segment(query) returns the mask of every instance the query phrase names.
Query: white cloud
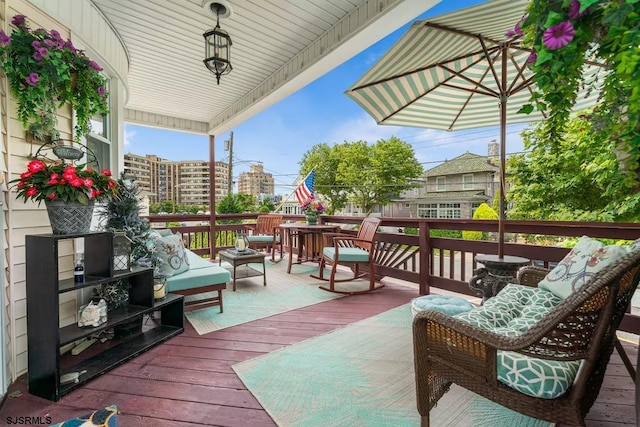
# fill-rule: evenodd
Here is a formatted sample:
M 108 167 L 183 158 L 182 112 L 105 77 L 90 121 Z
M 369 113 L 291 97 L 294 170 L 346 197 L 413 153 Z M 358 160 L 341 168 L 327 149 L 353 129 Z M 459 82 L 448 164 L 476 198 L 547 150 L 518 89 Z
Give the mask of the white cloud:
M 132 129 L 125 125 L 124 130 L 124 146 L 130 149 L 134 138 L 136 135 L 136 131 Z

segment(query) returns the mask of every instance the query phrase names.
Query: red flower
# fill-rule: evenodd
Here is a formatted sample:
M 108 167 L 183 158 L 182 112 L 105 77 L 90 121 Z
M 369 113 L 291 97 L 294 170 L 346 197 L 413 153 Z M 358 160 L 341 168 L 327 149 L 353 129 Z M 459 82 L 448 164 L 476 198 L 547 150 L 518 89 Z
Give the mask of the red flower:
M 103 169 L 102 171 L 101 169 L 101 173 L 106 176 L 111 177 L 112 175 L 111 171 L 106 169 Z
M 43 170 L 47 167 L 46 166 L 43 161 L 37 160 L 32 160 L 27 166 L 28 171 L 32 173 L 39 172 L 37 171 Z
M 56 194 L 55 192 L 51 193 L 46 197 L 50 200 L 51 200 L 55 199 L 57 195 Z
M 78 188 L 78 187 L 82 187 L 83 183 L 83 181 L 81 178 L 77 178 L 77 177 L 69 181 L 71 186 Z
M 38 194 L 38 190 L 34 187 L 31 187 L 26 190 L 26 195 L 30 197 L 32 197 Z
M 83 181 L 84 186 L 88 188 L 92 187 L 94 183 L 92 179 L 88 178 L 85 178 Z
M 87 168 L 86 171 L 87 173 L 91 173 L 95 172 L 94 168 Z
M 109 188 L 113 188 L 112 189 L 115 187 L 115 183 L 113 181 L 109 181 L 108 184 Z
M 57 185 L 59 182 L 57 178 L 55 178 L 52 176 L 47 183 L 47 184 L 52 185 Z
M 31 172 L 22 172 L 24 173 L 20 174 L 20 178 L 23 179 L 29 178 L 32 174 Z

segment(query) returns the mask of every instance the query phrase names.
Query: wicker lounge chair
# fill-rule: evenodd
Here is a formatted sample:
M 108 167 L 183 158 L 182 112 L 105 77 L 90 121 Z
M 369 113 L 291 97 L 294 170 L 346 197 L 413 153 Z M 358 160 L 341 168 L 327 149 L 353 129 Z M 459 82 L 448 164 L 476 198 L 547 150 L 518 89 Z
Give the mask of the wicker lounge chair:
M 429 426 L 429 411 L 449 388 L 451 383 L 455 383 L 488 399 L 513 410 L 535 418 L 570 425 L 584 425 L 584 419 L 598 395 L 612 351 L 619 344 L 615 334 L 640 278 L 640 255 L 636 252 L 623 257 L 608 268 L 594 274 L 587 283 L 554 306 L 526 331 L 518 336 L 505 336 L 470 324 L 458 318 L 431 311 L 418 313 L 413 324 L 417 404 L 423 426 Z M 533 397 L 511 387 L 498 378 L 497 367 L 502 351 L 533 358 L 562 362 L 583 361 L 564 393 L 554 398 Z M 519 273 L 519 282 L 527 286 L 518 288 L 524 290 L 535 287 L 546 271 L 535 267 L 527 267 Z
M 338 233 L 325 233 L 323 236 L 326 242 L 332 246 L 325 245 L 319 267 L 319 274 L 313 277 L 329 281 L 329 286 L 323 286 L 319 288 L 332 292 L 346 294 L 358 294 L 370 292 L 385 287 L 381 284 L 376 285 L 374 268 L 375 250 L 374 238 L 381 220 L 370 216 L 363 220 L 356 237 Z M 365 276 L 369 274 L 369 287 L 361 291 L 335 289 L 335 283 L 351 281 Z M 344 264 L 352 266 L 354 273 L 352 277 L 336 280 L 337 264 Z M 324 276 L 324 269 L 327 263 L 332 265 L 329 279 Z M 360 264 L 368 265 L 368 272 L 360 272 Z

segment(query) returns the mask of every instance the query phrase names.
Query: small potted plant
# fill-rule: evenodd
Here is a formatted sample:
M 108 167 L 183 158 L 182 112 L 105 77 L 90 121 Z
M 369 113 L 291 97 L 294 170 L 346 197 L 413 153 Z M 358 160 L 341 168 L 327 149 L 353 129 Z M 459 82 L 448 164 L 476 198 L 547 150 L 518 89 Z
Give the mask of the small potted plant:
M 10 181 L 16 188 L 18 199 L 31 200 L 38 202 L 45 201 L 54 234 L 82 233 L 89 230 L 94 202 L 106 200 L 117 193 L 117 184 L 111 177 L 111 172 L 105 169 L 100 171 L 80 165 L 74 165 L 59 161 L 47 163 L 39 159 L 33 159 L 28 163 L 26 171 L 20 174 L 20 178 Z M 69 209 L 73 212 L 68 213 Z
M 56 129 L 57 121 L 57 109 L 69 102 L 75 112 L 76 123 L 74 138 L 77 142 L 91 130 L 90 119 L 97 114 L 108 114 L 108 95 L 106 91 L 106 78 L 101 74 L 102 68 L 94 61 L 87 57 L 83 51 L 76 48 L 70 40 L 64 40 L 57 30 L 47 31 L 41 28 L 31 30 L 24 15 L 15 15 L 11 21 L 15 28 L 10 36 L 0 29 L 0 66 L 8 78 L 10 90 L 18 105 L 18 117 L 24 127 L 31 131 L 36 138 L 44 140 L 48 137 L 55 141 L 60 136 Z
M 309 198 L 304 203 L 301 208 L 306 217 L 307 224 L 312 225 L 316 224 L 318 216 L 325 212 L 325 207 L 320 201 L 313 198 Z

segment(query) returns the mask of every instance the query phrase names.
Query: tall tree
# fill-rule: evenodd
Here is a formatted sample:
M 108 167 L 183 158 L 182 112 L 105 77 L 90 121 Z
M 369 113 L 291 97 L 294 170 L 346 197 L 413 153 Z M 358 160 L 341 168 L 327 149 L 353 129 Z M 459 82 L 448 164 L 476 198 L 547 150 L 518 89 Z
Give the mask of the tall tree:
M 514 205 L 509 211 L 509 217 L 516 219 L 596 221 L 632 221 L 640 219 L 640 196 L 635 190 L 633 176 L 622 170 L 616 158 L 614 141 L 603 134 L 592 129 L 592 122 L 589 115 L 583 114 L 572 119 L 568 122 L 561 144 L 549 143 L 542 123 L 522 133 L 526 149 L 532 149 L 530 153 L 513 157 L 509 160 L 508 173 L 511 178 L 511 186 L 506 199 Z
M 306 175 L 315 166 L 316 174 L 316 191 L 326 197 L 331 205 L 331 211 L 342 209 L 349 200 L 361 207 L 366 214 L 371 213 L 376 206 L 388 204 L 393 198 L 397 198 L 402 192 L 415 187 L 414 181 L 422 175 L 423 169 L 416 159 L 413 147 L 394 136 L 387 140 L 380 140 L 371 146 L 364 141 L 346 142 L 330 147 L 326 144 L 317 144 L 304 154 L 301 164 L 301 173 Z
M 327 212 L 332 213 L 343 208 L 347 201 L 347 190 L 337 178 L 338 167 L 341 161 L 341 157 L 340 152 L 343 146 L 335 144 L 332 147 L 325 143 L 314 145 L 311 149 L 304 153 L 303 157 L 299 164 L 301 164 L 300 175 L 306 177 L 311 170 L 315 168 L 315 191 L 323 195 L 329 202 Z

